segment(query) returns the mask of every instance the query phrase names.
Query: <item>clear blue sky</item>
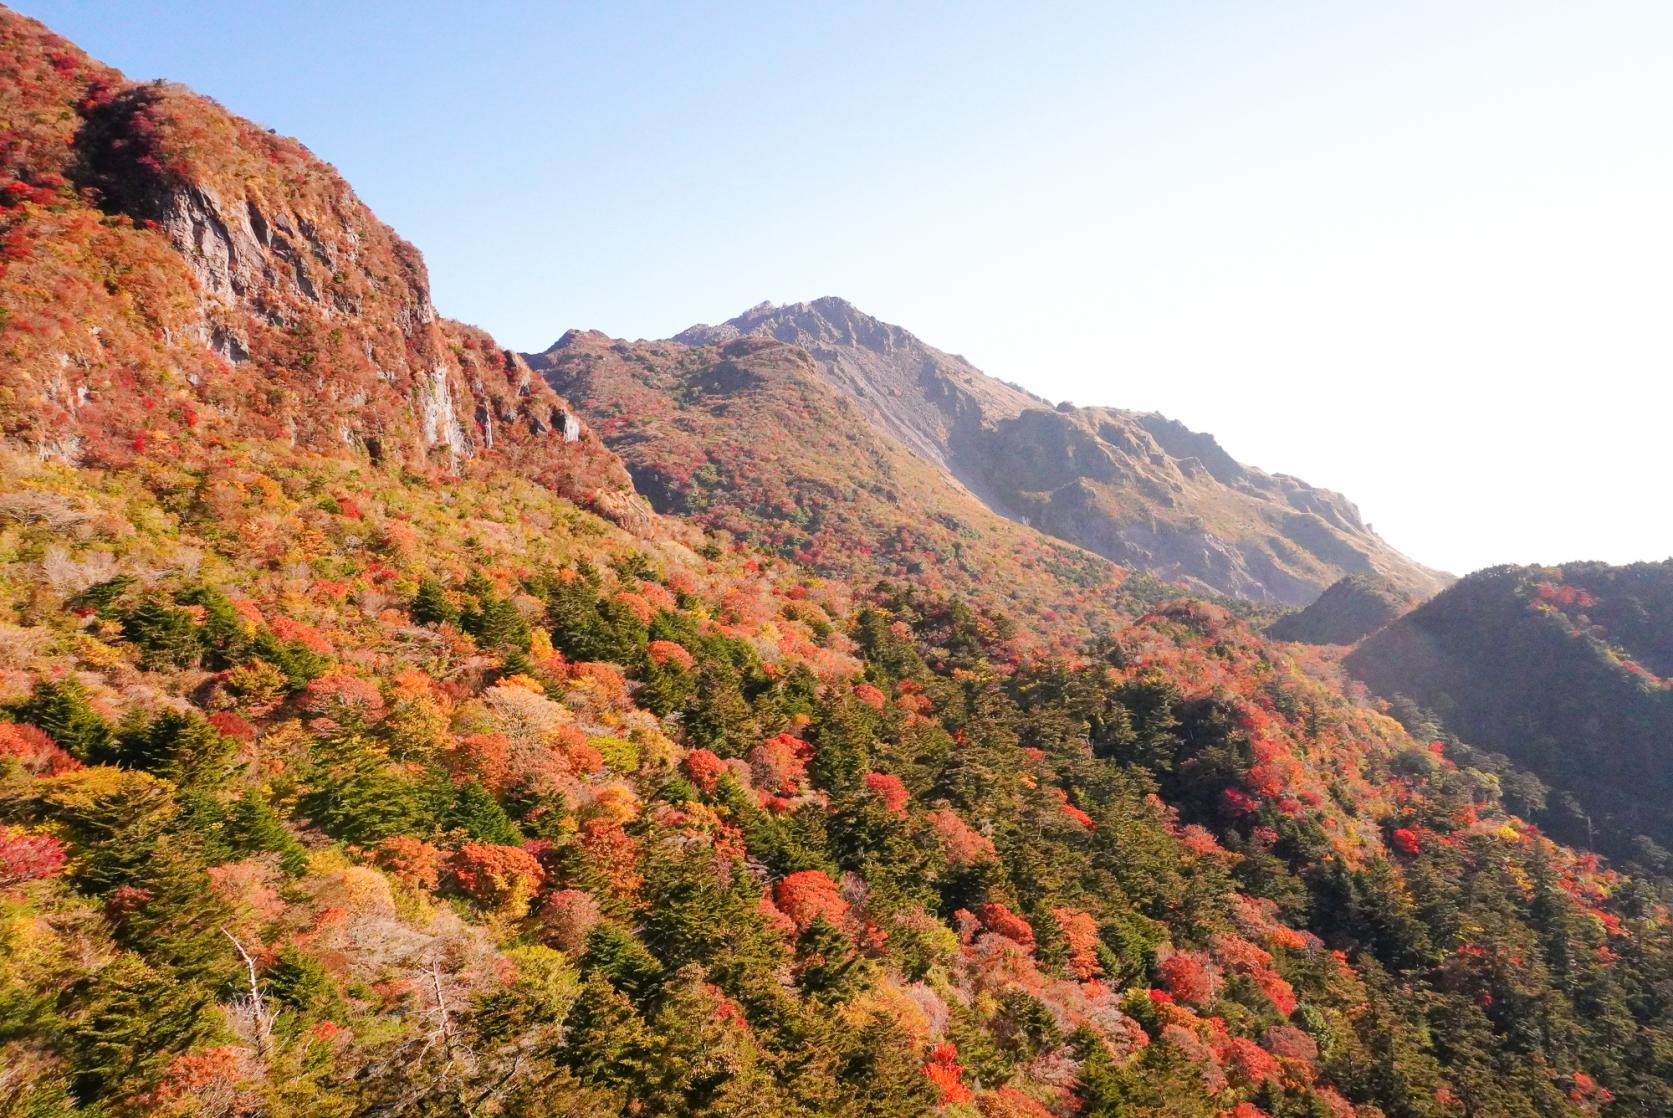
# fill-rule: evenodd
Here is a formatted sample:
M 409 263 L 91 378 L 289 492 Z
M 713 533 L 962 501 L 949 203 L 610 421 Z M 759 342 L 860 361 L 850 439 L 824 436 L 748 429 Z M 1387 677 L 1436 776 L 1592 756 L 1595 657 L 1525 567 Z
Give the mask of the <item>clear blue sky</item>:
M 427 255 L 437 306 L 523 349 L 541 349 L 573 325 L 628 337 L 661 336 L 753 305 L 835 294 L 1051 398 L 1160 410 L 1216 435 L 1241 460 L 1345 491 L 1390 541 L 1426 563 L 1461 571 L 1500 561 L 1626 560 L 1673 556 L 1668 490 L 1673 389 L 1673 5 L 1540 3 L 747 4 L 261 3 L 23 0 L 17 6 L 136 78 L 171 77 L 305 143 L 341 169 L 371 206 Z

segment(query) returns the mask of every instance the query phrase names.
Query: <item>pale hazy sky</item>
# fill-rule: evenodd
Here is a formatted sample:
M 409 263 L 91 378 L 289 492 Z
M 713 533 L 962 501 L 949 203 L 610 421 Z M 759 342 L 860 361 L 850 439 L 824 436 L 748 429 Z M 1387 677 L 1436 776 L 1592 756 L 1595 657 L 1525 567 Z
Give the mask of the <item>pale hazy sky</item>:
M 1240 460 L 1346 492 L 1387 539 L 1421 561 L 1460 572 L 1493 563 L 1673 557 L 1668 485 L 1673 448 L 1673 4 L 1600 2 L 989 4 L 344 4 L 23 0 L 17 5 L 136 78 L 174 77 L 307 144 L 342 170 L 372 207 L 427 255 L 438 307 L 524 349 L 543 348 L 571 325 L 652 338 L 768 300 L 783 302 L 834 294 L 1052 399 L 1159 410 L 1215 435 Z

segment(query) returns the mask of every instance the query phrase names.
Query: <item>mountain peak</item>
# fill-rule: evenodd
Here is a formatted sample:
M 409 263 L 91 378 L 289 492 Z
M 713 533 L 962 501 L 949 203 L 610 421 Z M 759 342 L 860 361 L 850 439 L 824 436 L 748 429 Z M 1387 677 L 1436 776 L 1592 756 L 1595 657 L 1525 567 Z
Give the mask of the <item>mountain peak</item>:
M 824 296 L 813 300 L 788 304 L 764 301 L 721 324 L 693 326 L 675 336 L 674 340 L 693 345 L 709 345 L 749 334 L 763 334 L 810 349 L 833 345 L 858 346 L 885 354 L 903 346 L 922 345 L 918 339 L 903 329 L 864 313 L 847 300 L 834 296 Z
M 1053 403 L 996 378 L 833 295 L 791 304 L 763 302 L 720 324 L 691 326 L 672 342 L 713 351 L 692 361 L 727 361 L 727 348 L 745 339 L 772 339 L 808 352 L 815 373 L 877 431 L 941 472 L 994 512 L 1134 570 L 1197 588 L 1248 599 L 1307 604 L 1345 575 L 1380 576 L 1418 600 L 1438 591 L 1448 579 L 1413 562 L 1374 535 L 1345 496 L 1240 464 L 1210 435 L 1158 414 Z M 564 392 L 597 392 L 592 381 L 558 378 L 552 384 Z M 634 427 L 635 453 L 649 456 L 642 427 Z M 794 468 L 816 475 L 825 467 L 811 461 Z M 790 416 L 767 425 L 787 428 Z M 551 377 L 553 364 L 536 364 Z

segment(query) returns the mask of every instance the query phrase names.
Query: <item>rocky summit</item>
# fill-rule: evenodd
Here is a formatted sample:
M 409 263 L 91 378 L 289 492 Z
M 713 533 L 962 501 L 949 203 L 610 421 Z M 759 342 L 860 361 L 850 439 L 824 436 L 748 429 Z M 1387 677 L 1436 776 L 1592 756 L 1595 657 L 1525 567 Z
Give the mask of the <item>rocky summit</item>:
M 215 445 L 256 437 L 326 452 L 347 450 L 375 461 L 454 473 L 490 461 L 515 465 L 616 516 L 639 515 L 626 474 L 561 399 L 516 356 L 481 331 L 436 314 L 422 256 L 367 210 L 339 175 L 300 144 L 230 115 L 205 98 L 168 83 L 137 84 L 70 49 L 43 47 L 47 40 L 14 18 L 7 22 L 8 84 L 3 152 L 11 178 L 3 216 L 6 349 L 0 367 L 0 432 L 44 458 L 76 465 L 119 466 L 147 456 L 209 460 Z M 29 63 L 45 50 L 53 60 L 36 71 Z

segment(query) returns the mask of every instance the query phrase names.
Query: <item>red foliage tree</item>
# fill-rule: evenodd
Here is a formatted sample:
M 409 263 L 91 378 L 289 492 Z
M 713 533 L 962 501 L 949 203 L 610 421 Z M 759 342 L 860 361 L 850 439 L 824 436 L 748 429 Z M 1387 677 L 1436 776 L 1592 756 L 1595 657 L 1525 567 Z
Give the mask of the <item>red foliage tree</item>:
M 443 752 L 442 760 L 455 782 L 467 782 L 473 778 L 491 792 L 497 794 L 505 790 L 518 775 L 512 761 L 513 747 L 509 737 L 497 731 L 464 736 Z
M 1036 946 L 1035 932 L 1029 922 L 1002 903 L 988 903 L 980 906 L 977 914 L 986 930 L 1009 939 L 1030 950 Z
M 1015 1088 L 1007 1085 L 992 1091 L 985 1091 L 976 1096 L 976 1105 L 983 1118 L 1053 1118 L 1052 1113 L 1046 1106 Z
M 934 708 L 933 701 L 926 695 L 919 693 L 905 693 L 898 696 L 894 702 L 897 708 L 910 714 L 920 716 L 927 716 Z
M 962 1082 L 962 1068 L 958 1063 L 958 1052 L 956 1046 L 950 1042 L 936 1045 L 931 1049 L 929 1060 L 922 1069 L 923 1073 L 937 1089 L 940 1095 L 940 1104 L 944 1106 L 969 1102 L 973 1096 L 970 1091 Z
M 600 905 L 588 892 L 576 889 L 561 889 L 549 894 L 540 906 L 539 915 L 544 942 L 573 956 L 578 955 L 584 950 L 589 935 L 600 918 Z
M 703 792 L 711 794 L 715 792 L 719 779 L 729 771 L 725 763 L 718 755 L 707 749 L 699 748 L 690 751 L 682 760 L 681 769 L 685 776 Z
M 613 601 L 626 607 L 642 623 L 648 624 L 656 614 L 656 608 L 640 594 L 629 591 L 619 591 L 613 595 Z
M 1614 1101 L 1614 1093 L 1598 1083 L 1595 1078 L 1586 1072 L 1577 1070 L 1570 1076 L 1570 1088 L 1567 1093 L 1569 1100 L 1586 1113 L 1595 1114 L 1604 1106 Z
M 146 1112 L 162 1114 L 247 1113 L 253 1108 L 253 1098 L 247 1087 L 251 1077 L 246 1052 L 237 1045 L 221 1045 L 176 1056 L 155 1088 L 140 1097 Z
M 304 690 L 299 702 L 304 711 L 339 724 L 358 724 L 369 725 L 378 721 L 385 715 L 385 704 L 377 686 L 370 681 L 344 673 L 333 672 L 318 677 L 310 682 Z
M 317 629 L 303 622 L 284 616 L 276 616 L 268 624 L 269 629 L 282 640 L 297 642 L 310 651 L 325 656 L 335 655 L 335 648 L 329 639 Z
M 246 719 L 231 711 L 216 711 L 208 716 L 208 721 L 225 736 L 239 742 L 248 744 L 254 740 L 256 733 L 255 729 Z
M 1269 968 L 1259 968 L 1251 974 L 1264 993 L 1282 1015 L 1287 1016 L 1294 1012 L 1298 1004 L 1293 987 L 1280 975 Z
M 1218 991 L 1220 980 L 1219 975 L 1208 967 L 1202 959 L 1194 953 L 1176 952 L 1163 961 L 1160 968 L 1161 975 L 1168 989 L 1180 1000 L 1199 1007 L 1210 1002 Z
M 638 845 L 617 820 L 604 816 L 594 816 L 581 824 L 579 840 L 587 865 L 608 892 L 619 899 L 630 900 L 636 895 L 642 883 L 638 862 Z
M 889 773 L 871 772 L 864 777 L 864 784 L 868 791 L 879 800 L 886 811 L 898 816 L 904 816 L 909 798 L 908 791 L 899 777 Z
M 1309 1063 L 1316 1061 L 1319 1055 L 1318 1045 L 1308 1034 L 1292 1025 L 1278 1025 L 1267 1029 L 1263 1039 L 1265 1048 L 1277 1057 Z
M 1252 1103 L 1245 1101 L 1237 1104 L 1229 1110 L 1220 1112 L 1222 1118 L 1271 1118 L 1266 1112 Z
M 1227 1036 L 1219 1046 L 1222 1063 L 1232 1070 L 1252 1088 L 1279 1079 L 1280 1068 L 1276 1058 L 1255 1042 L 1244 1037 Z
M 852 693 L 859 702 L 880 711 L 887 705 L 887 698 L 881 690 L 871 684 L 861 683 L 853 686 Z
M 1097 824 L 1087 813 L 1072 804 L 1064 803 L 1061 808 L 1062 812 L 1072 820 L 1088 830 L 1096 829 Z
M 34 834 L 15 828 L 0 828 L 0 888 L 12 888 L 27 882 L 56 876 L 64 867 L 65 855 L 63 845 L 54 837 L 43 834 Z
M 544 871 L 536 859 L 520 847 L 475 842 L 464 844 L 448 861 L 448 871 L 454 885 L 464 894 L 479 903 L 492 907 L 514 904 L 519 898 L 526 900 L 544 879 Z
M 626 707 L 628 698 L 626 678 L 613 665 L 597 662 L 584 662 L 569 666 L 568 674 L 571 681 L 580 685 L 592 695 L 596 704 L 607 709 L 622 709 Z
M 1060 929 L 1069 948 L 1069 962 L 1072 972 L 1082 981 L 1089 981 L 1098 977 L 1103 971 L 1098 955 L 1099 936 L 1097 922 L 1088 914 L 1083 911 L 1067 907 L 1054 908 L 1052 914 Z
M 694 663 L 694 658 L 681 644 L 667 640 L 652 640 L 647 646 L 647 654 L 652 663 L 659 665 L 672 664 L 681 669 L 690 669 Z
M 848 904 L 840 895 L 836 884 L 823 871 L 807 870 L 790 874 L 778 882 L 774 892 L 775 906 L 790 919 L 798 932 L 803 931 L 817 919 L 823 917 L 834 925 L 840 924 L 848 909 Z
M 758 907 L 759 912 L 767 926 L 786 938 L 794 937 L 797 930 L 794 921 L 776 906 L 770 897 L 764 896 L 760 900 Z
M 403 883 L 418 889 L 431 890 L 438 885 L 444 855 L 442 851 L 430 844 L 414 837 L 399 835 L 387 838 L 380 843 L 375 852 L 375 863 Z
M 52 776 L 82 768 L 82 764 L 58 746 L 49 735 L 34 726 L 23 724 L 0 723 L 0 761 L 10 758 L 16 760 L 26 771 L 43 776 Z
M 779 733 L 763 742 L 750 752 L 748 759 L 755 779 L 762 790 L 789 796 L 797 794 L 806 777 L 807 765 L 814 753 L 810 743 L 786 733 Z
M 951 809 L 945 808 L 928 813 L 927 817 L 941 843 L 943 853 L 952 868 L 964 868 L 978 864 L 997 860 L 997 852 L 992 841 L 973 828 Z

